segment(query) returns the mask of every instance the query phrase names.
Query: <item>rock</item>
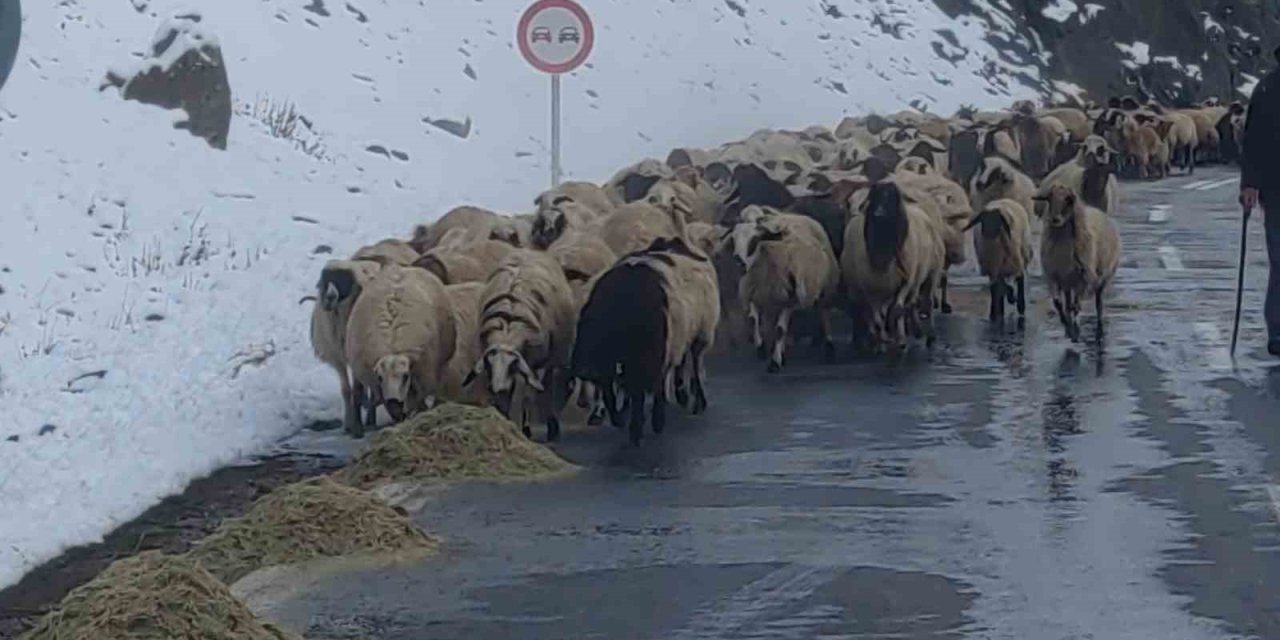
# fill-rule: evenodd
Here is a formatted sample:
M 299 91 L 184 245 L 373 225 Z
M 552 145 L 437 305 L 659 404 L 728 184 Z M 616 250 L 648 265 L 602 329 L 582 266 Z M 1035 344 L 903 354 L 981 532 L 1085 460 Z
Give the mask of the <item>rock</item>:
M 224 59 L 217 39 L 201 29 L 201 15 L 189 12 L 172 17 L 158 31 L 151 49 L 151 58 L 144 61 L 131 73 L 115 71 L 108 73 L 106 85 L 120 88 L 123 98 L 170 109 L 184 109 L 189 119 L 174 125 L 204 139 L 214 148 L 226 149 L 232 112 L 231 91 Z

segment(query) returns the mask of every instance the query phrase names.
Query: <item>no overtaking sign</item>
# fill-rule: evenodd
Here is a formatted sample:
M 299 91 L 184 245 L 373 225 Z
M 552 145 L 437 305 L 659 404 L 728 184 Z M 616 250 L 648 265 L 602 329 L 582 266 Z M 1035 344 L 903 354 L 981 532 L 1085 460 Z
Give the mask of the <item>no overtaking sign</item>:
M 538 0 L 524 12 L 518 24 L 517 37 L 519 48 L 523 56 L 535 69 L 551 75 L 552 112 L 551 137 L 551 167 L 553 188 L 559 185 L 561 176 L 560 149 L 560 75 L 574 70 L 586 61 L 594 45 L 594 27 L 586 11 L 573 0 Z

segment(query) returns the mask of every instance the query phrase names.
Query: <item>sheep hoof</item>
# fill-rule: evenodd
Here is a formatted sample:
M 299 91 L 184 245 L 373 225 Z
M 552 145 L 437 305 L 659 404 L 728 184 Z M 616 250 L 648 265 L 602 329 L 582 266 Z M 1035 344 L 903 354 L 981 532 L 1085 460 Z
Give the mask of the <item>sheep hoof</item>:
M 603 413 L 598 412 L 594 412 L 589 415 L 587 424 L 589 426 L 596 427 L 600 426 L 604 423 L 605 417 Z
M 765 345 L 761 344 L 756 346 L 756 354 L 759 359 L 765 359 L 768 355 L 768 351 Z
M 782 368 L 782 366 L 779 362 L 771 360 L 767 367 L 767 373 L 774 374 L 780 372 Z
M 532 440 L 532 431 L 530 427 L 526 425 L 522 427 L 522 432 L 525 437 Z
M 690 398 L 687 390 L 683 387 L 677 387 L 675 391 L 675 398 L 678 404 L 684 407 L 688 407 Z
M 949 315 L 953 313 L 953 308 L 950 303 L 944 302 L 941 306 L 941 310 L 944 315 Z
M 558 419 L 554 418 L 549 418 L 547 422 L 547 442 L 557 442 L 560 438 L 560 425 Z

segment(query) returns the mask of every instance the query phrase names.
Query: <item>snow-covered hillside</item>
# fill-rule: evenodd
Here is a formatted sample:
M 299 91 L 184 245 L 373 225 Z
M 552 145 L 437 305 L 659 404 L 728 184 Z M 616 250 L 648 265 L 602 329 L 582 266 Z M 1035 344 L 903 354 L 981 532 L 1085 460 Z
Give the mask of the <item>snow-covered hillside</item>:
M 464 201 L 511 212 L 526 208 L 547 180 L 547 80 L 524 65 L 511 42 L 522 1 L 453 2 L 397 0 L 207 0 L 179 5 L 162 0 L 66 0 L 27 3 L 18 63 L 0 95 L 0 441 L 0 587 L 67 546 L 89 542 L 198 476 L 262 448 L 312 420 L 338 416 L 336 380 L 313 360 L 307 340 L 308 307 L 299 305 L 324 259 L 385 235 L 398 235 Z M 1013 67 L 985 43 L 982 21 L 952 22 L 928 0 L 651 0 L 585 0 L 597 23 L 597 45 L 589 66 L 565 79 L 565 160 L 568 177 L 597 180 L 644 156 L 662 157 L 675 145 L 709 145 L 746 136 L 756 128 L 833 124 L 845 113 L 896 110 L 911 102 L 948 114 L 961 102 L 993 107 L 1034 93 L 1014 78 L 1035 71 Z M 116 88 L 100 89 L 109 70 L 137 67 L 162 24 L 177 14 L 201 14 L 200 30 L 221 44 L 235 109 L 225 152 L 173 126 L 186 114 L 122 100 Z M 264 124 L 272 106 L 292 105 L 301 117 L 288 138 Z

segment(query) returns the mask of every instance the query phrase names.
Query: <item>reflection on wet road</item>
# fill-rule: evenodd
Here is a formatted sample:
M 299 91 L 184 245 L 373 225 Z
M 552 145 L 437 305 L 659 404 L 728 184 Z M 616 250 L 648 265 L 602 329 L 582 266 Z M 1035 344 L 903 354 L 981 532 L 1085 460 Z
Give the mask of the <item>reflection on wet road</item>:
M 801 347 L 794 367 L 770 378 L 750 356 L 725 355 L 712 362 L 712 411 L 699 418 L 680 417 L 664 437 L 634 451 L 610 428 L 572 432 L 559 450 L 589 471 L 571 480 L 524 486 L 469 486 L 434 495 L 416 517 L 424 527 L 447 538 L 450 552 L 423 564 L 317 581 L 262 608 L 311 638 L 477 639 L 958 638 L 1001 639 L 1280 638 L 1280 419 L 1280 372 L 1263 359 L 1260 312 L 1265 270 L 1260 224 L 1255 228 L 1243 352 L 1234 372 L 1225 351 L 1232 310 L 1238 219 L 1230 173 L 1206 170 L 1195 177 L 1128 186 L 1122 223 L 1125 252 L 1106 339 L 1071 348 L 1044 303 L 1043 284 L 1032 281 L 1034 304 L 1025 330 L 991 327 L 985 320 L 985 294 L 972 271 L 958 279 L 957 314 L 945 320 L 934 352 L 914 351 L 895 362 L 867 361 L 822 365 Z

